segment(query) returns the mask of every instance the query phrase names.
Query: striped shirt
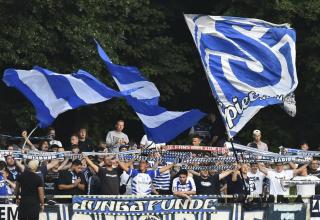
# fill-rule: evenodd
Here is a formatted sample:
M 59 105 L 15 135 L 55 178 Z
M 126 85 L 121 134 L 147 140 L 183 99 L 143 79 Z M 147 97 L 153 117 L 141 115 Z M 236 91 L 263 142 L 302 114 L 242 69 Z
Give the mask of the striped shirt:
M 177 177 L 173 180 L 172 187 L 172 192 L 191 191 L 196 191 L 196 188 L 195 183 L 192 177 L 187 177 L 186 183 L 184 184 L 181 183 L 179 179 L 179 177 Z
M 170 188 L 170 182 L 171 178 L 170 174 L 170 170 L 168 170 L 162 173 L 158 176 L 154 178 L 153 183 L 154 188 L 158 190 L 169 190 Z M 163 166 L 159 166 L 159 168 L 165 167 Z
M 149 170 L 142 174 L 140 170 L 133 169 L 129 169 L 127 173 L 132 177 L 132 194 L 135 195 L 150 195 L 152 190 L 152 181 L 156 176 L 160 175 L 160 171 L 159 169 L 153 170 Z
M 1 173 L 0 175 L 0 196 L 4 196 L 8 195 L 7 185 L 5 180 L 2 175 Z

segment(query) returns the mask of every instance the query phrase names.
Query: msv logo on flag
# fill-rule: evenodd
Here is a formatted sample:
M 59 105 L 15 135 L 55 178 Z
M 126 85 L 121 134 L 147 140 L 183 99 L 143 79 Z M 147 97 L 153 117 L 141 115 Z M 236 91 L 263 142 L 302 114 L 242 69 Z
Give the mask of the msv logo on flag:
M 296 111 L 293 91 L 296 89 L 298 82 L 295 65 L 296 54 L 295 41 L 296 40 L 295 31 L 286 24 L 279 25 L 256 19 L 199 15 L 185 15 L 185 18 L 201 57 L 202 62 L 211 88 L 225 122 L 229 137 L 236 135 L 241 129 L 260 109 L 269 105 L 278 104 L 284 104 L 284 108 L 290 115 L 294 116 Z

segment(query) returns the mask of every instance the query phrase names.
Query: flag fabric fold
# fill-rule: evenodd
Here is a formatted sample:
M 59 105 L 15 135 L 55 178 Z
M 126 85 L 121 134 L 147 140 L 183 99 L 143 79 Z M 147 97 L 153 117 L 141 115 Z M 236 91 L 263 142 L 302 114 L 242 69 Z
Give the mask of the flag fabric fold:
M 72 109 L 87 105 L 106 101 L 114 97 L 120 97 L 122 94 L 106 86 L 89 73 L 83 70 L 79 70 L 77 73 L 69 74 L 62 74 L 56 73 L 44 68 L 36 66 L 31 70 L 6 69 L 4 73 L 3 80 L 7 86 L 16 88 L 32 103 L 36 111 L 36 116 L 39 122 L 39 127 L 43 128 L 49 126 L 59 114 Z
M 158 143 L 165 143 L 170 141 L 187 129 L 191 127 L 198 122 L 201 118 L 205 116 L 206 114 L 198 110 L 193 110 L 182 112 L 167 111 L 166 109 L 158 105 L 160 94 L 154 83 L 149 81 L 143 77 L 139 70 L 135 67 L 124 66 L 113 64 L 111 60 L 96 40 L 97 50 L 102 60 L 103 60 L 121 92 L 130 89 L 137 89 L 129 95 L 125 96 L 128 103 L 134 110 L 142 122 L 143 124 L 144 130 L 149 140 Z
M 144 78 L 140 72 L 136 67 L 113 64 L 111 60 L 97 41 L 95 41 L 99 55 L 106 65 L 108 69 L 116 83 L 120 91 L 124 91 L 133 89 L 137 89 L 129 95 L 135 98 L 148 104 L 157 105 L 159 101 L 160 94 L 154 83 L 151 82 Z
M 16 88 L 32 103 L 36 111 L 36 116 L 39 122 L 39 127 L 43 128 L 48 126 L 63 112 L 83 106 L 106 101 L 114 97 L 125 97 L 128 103 L 134 110 L 142 122 L 145 132 L 150 140 L 156 143 L 161 143 L 168 142 L 199 121 L 206 114 L 198 110 L 193 110 L 182 112 L 168 111 L 164 108 L 158 105 L 160 94 L 154 83 L 145 79 L 136 67 L 124 66 L 113 64 L 110 59 L 97 42 L 96 42 L 99 55 L 105 63 L 114 80 L 119 88 L 120 92 L 113 90 L 105 85 L 89 73 L 83 70 L 80 70 L 72 74 L 62 74 L 56 73 L 44 68 L 37 66 L 30 70 L 5 69 L 3 80 L 7 86 Z
M 165 143 L 173 139 L 184 131 L 192 126 L 198 122 L 202 118 L 206 115 L 206 114 L 198 110 L 193 110 L 182 112 L 168 111 L 164 108 L 157 105 L 150 105 L 143 102 L 133 97 L 129 96 L 125 96 L 128 103 L 133 108 L 137 115 L 143 123 L 144 130 L 149 140 L 151 140 L 156 143 Z
M 298 81 L 295 64 L 296 55 L 295 40 L 296 40 L 295 31 L 286 24 L 279 25 L 256 19 L 188 14 L 184 17 L 190 30 L 199 53 L 213 94 L 218 104 L 221 113 L 224 119 L 229 137 L 236 135 L 245 125 L 260 109 L 270 105 L 285 103 L 285 111 L 290 111 L 290 115 L 295 115 L 295 101 L 292 101 L 292 93 L 297 88 Z M 291 98 L 290 107 L 287 103 L 288 97 Z

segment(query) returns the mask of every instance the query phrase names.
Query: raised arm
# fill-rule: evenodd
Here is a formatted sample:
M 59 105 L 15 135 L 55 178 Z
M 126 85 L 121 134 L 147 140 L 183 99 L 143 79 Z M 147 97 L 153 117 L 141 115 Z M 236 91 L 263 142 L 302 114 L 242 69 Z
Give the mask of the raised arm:
M 127 163 L 122 162 L 117 159 L 116 161 L 117 161 L 120 168 L 126 172 L 128 172 L 130 167 L 132 163 L 132 161 L 131 161 Z
M 28 136 L 27 131 L 23 131 L 21 135 L 25 140 L 28 145 L 29 145 L 32 150 L 37 150 L 37 149 L 28 138 Z
M 94 173 L 98 173 L 99 169 L 99 166 L 95 165 L 88 157 L 89 156 L 84 156 L 85 159 L 88 166 L 89 166 L 96 172 Z
M 162 173 L 170 169 L 174 166 L 174 164 L 170 164 L 170 165 L 165 166 L 161 168 L 160 168 L 159 172 L 160 170 L 160 173 Z
M 155 161 L 154 165 L 152 167 L 153 170 L 156 170 L 157 169 L 159 165 L 159 161 Z
M 301 173 L 303 169 L 307 169 L 305 168 L 309 165 L 308 164 L 304 164 L 304 165 L 297 169 L 293 169 L 293 175 L 295 176 L 300 173 Z
M 69 160 L 67 157 L 60 165 L 58 168 L 59 172 L 61 170 L 65 170 L 67 165 L 69 161 Z M 68 166 L 67 170 L 69 168 Z
M 295 170 L 297 167 L 297 165 L 292 162 L 289 162 L 289 165 L 291 169 Z
M 20 160 L 15 160 L 16 166 L 20 169 L 21 173 L 24 172 L 25 169 L 25 165 L 22 164 Z
M 258 163 L 258 166 L 259 170 L 267 176 L 268 174 L 268 169 L 264 167 L 263 167 L 261 163 Z
M 225 171 L 220 174 L 219 175 L 219 180 L 220 180 L 226 177 L 232 173 L 234 171 L 232 170 L 227 170 L 229 171 Z
M 156 160 L 152 168 L 154 170 L 156 170 L 158 168 L 160 161 L 158 160 Z M 158 153 L 156 153 L 155 156 L 156 158 L 160 158 L 160 154 Z
M 50 170 L 54 167 L 59 164 L 59 160 L 52 160 L 51 162 L 47 164 L 47 170 Z
M 200 173 L 193 170 L 188 170 L 188 172 L 195 176 L 200 176 Z

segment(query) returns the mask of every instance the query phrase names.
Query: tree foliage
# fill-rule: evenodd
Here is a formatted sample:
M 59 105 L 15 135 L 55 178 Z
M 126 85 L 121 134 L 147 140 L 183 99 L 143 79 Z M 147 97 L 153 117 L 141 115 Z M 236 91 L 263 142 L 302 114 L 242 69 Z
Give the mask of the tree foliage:
M 309 0 L 300 1 L 296 0 L 218 0 L 214 1 L 204 0 L 175 0 L 171 1 L 149 0 L 111 0 L 107 1 L 97 0 L 44 1 L 36 0 L 24 1 L 16 0 L 8 1 L 0 0 L 1 21 L 0 26 L 0 64 L 1 72 L 8 67 L 29 69 L 36 65 L 42 66 L 60 73 L 71 73 L 79 69 L 85 69 L 110 86 L 116 88 L 103 63 L 98 56 L 93 39 L 97 39 L 102 44 L 114 63 L 137 66 L 152 81 L 156 84 L 161 93 L 161 103 L 171 110 L 184 110 L 192 108 L 199 108 L 206 112 L 217 112 L 201 63 L 192 39 L 183 17 L 183 13 L 189 13 L 254 17 L 276 23 L 289 23 L 297 30 L 297 65 L 299 84 L 296 94 L 298 113 L 295 119 L 290 118 L 276 106 L 261 111 L 238 135 L 241 141 L 249 141 L 251 130 L 255 128 L 261 129 L 265 138 L 271 146 L 283 145 L 295 147 L 301 138 L 309 140 L 314 147 L 318 144 L 317 133 L 320 127 L 319 113 L 320 71 L 318 50 L 320 45 L 320 32 L 319 21 L 320 5 L 319 1 Z M 83 125 L 89 126 L 91 136 L 100 139 L 110 129 L 117 118 L 128 120 L 128 133 L 138 140 L 143 133 L 141 125 L 133 112 L 123 100 L 114 100 L 86 107 L 61 114 L 54 124 L 62 137 L 66 137 Z M 31 129 L 36 124 L 33 107 L 19 92 L 7 87 L 1 82 L 0 89 L 0 98 L 2 105 L 0 112 L 0 129 L 2 133 L 15 133 L 24 128 Z

